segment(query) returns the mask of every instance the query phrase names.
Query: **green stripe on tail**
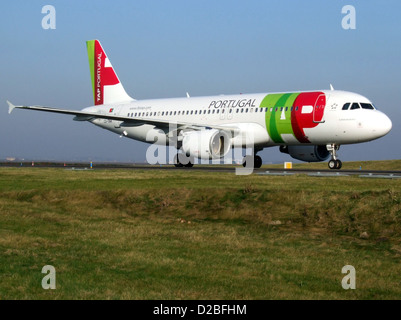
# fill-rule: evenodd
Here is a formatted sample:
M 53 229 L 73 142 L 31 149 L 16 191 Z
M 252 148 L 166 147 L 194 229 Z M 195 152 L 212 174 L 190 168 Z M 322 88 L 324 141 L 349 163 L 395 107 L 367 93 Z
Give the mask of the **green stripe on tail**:
M 95 59 L 95 40 L 91 40 L 86 42 L 87 46 L 87 51 L 88 55 L 89 63 L 91 78 L 93 94 L 94 103 L 96 104 L 95 95 L 95 76 L 94 71 L 95 67 L 94 63 Z

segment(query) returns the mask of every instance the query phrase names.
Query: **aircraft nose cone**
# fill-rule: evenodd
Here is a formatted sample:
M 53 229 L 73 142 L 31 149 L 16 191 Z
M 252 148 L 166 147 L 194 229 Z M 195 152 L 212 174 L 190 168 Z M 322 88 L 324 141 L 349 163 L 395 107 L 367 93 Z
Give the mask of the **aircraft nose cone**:
M 392 122 L 389 118 L 388 116 L 381 112 L 380 113 L 376 115 L 375 120 L 375 130 L 374 130 L 380 137 L 385 135 L 389 133 L 391 131 L 392 127 Z

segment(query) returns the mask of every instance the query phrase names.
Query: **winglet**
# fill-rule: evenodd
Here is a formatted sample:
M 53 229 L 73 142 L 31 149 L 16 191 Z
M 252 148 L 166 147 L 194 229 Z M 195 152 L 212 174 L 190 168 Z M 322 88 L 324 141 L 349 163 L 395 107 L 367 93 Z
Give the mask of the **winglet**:
M 9 107 L 8 113 L 11 114 L 11 113 L 14 109 L 15 108 L 17 107 L 11 103 L 11 102 L 7 100 L 7 105 L 8 103 Z

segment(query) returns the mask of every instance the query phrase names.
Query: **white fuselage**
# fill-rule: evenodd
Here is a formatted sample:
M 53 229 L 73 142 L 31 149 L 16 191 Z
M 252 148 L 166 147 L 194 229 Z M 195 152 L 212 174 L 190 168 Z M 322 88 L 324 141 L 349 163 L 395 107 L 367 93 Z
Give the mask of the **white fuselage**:
M 139 119 L 160 121 L 163 125 L 133 123 L 106 119 L 92 119 L 92 123 L 103 128 L 132 139 L 150 143 L 169 145 L 168 134 L 176 128 L 176 123 L 183 123 L 206 126 L 226 126 L 238 128 L 242 135 L 232 135 L 232 147 L 245 147 L 244 136 L 251 136 L 255 145 L 259 148 L 281 145 L 293 145 L 310 144 L 315 145 L 338 144 L 349 144 L 370 141 L 385 135 L 391 130 L 391 121 L 385 114 L 373 108 L 369 109 L 358 108 L 343 110 L 343 106 L 348 103 L 373 104 L 366 98 L 356 93 L 334 90 L 322 90 L 325 100 L 321 107 L 318 102 L 297 106 L 278 103 L 263 108 L 263 101 L 269 95 L 286 95 L 285 93 L 228 95 L 201 97 L 143 100 L 120 104 L 94 106 L 82 110 L 87 112 L 113 115 Z M 299 129 L 295 121 L 295 112 L 298 112 L 298 118 L 304 122 L 304 127 Z M 294 132 L 297 127 L 301 132 Z M 309 94 L 306 92 L 293 94 Z M 295 111 L 296 106 L 301 109 Z M 164 125 L 169 122 L 169 126 Z

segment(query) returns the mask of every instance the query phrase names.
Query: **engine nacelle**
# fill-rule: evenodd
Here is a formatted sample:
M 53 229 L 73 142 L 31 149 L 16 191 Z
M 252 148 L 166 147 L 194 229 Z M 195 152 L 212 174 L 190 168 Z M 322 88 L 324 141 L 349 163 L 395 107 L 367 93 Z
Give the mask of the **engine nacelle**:
M 311 145 L 305 146 L 301 145 L 299 146 L 280 146 L 280 152 L 289 154 L 293 158 L 299 160 L 307 162 L 317 162 L 326 160 L 330 154 L 325 145 Z
M 223 131 L 220 131 L 216 129 L 207 129 L 209 130 L 194 131 L 183 133 L 183 137 L 182 146 L 183 152 L 188 156 L 204 159 L 215 159 L 224 157 L 229 151 L 231 147 L 231 140 L 228 134 Z

